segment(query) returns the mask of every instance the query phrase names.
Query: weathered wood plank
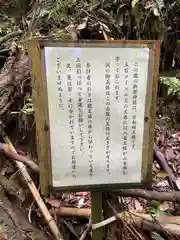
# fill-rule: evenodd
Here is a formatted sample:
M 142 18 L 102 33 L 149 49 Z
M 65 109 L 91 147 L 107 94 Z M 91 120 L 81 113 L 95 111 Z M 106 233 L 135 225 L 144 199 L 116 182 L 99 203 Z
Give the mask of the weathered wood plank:
M 102 209 L 102 192 L 97 192 L 93 191 L 95 192 L 91 192 L 91 207 L 92 219 L 92 223 L 94 224 L 102 221 L 103 220 Z M 103 228 L 99 228 L 97 229 L 92 231 L 92 239 L 95 240 L 102 240 L 103 238 L 104 233 L 103 232 Z
M 161 41 L 157 41 L 151 46 L 150 51 L 149 67 L 148 72 L 148 82 L 147 86 L 146 103 L 145 110 L 144 129 L 143 145 L 142 162 L 142 175 L 145 183 L 145 187 L 150 188 L 151 188 L 152 184 L 152 166 L 153 156 L 154 134 L 154 130 L 156 118 L 156 103 L 157 93 L 158 81 L 159 67 L 160 51 L 160 47 Z
M 40 180 L 41 190 L 44 195 L 48 195 L 48 190 L 49 184 L 50 186 L 52 182 L 51 165 L 50 140 L 49 126 L 48 103 L 46 87 L 46 79 L 45 74 L 44 61 L 42 53 L 39 45 L 37 41 L 33 40 L 28 42 L 27 47 L 28 45 L 28 51 L 32 66 L 32 80 L 33 98 L 33 102 L 35 110 L 36 128 L 37 146 L 37 150 L 40 169 L 41 171 L 40 176 Z
M 84 190 L 94 189 L 98 190 L 104 188 L 104 190 L 115 188 L 132 188 L 135 184 L 135 187 L 147 187 L 147 184 L 151 184 L 151 174 L 152 162 L 153 148 L 154 128 L 156 116 L 156 103 L 157 85 L 160 51 L 160 41 L 132 41 L 130 40 L 126 41 L 122 40 L 112 41 L 70 41 L 66 42 L 43 40 L 36 40 L 28 42 L 28 46 L 29 54 L 32 60 L 33 80 L 33 97 L 36 114 L 38 152 L 38 156 L 40 165 L 41 173 L 40 175 L 42 192 L 47 194 L 49 185 L 52 188 L 52 173 L 51 164 L 50 141 L 49 125 L 48 106 L 48 102 L 45 71 L 44 57 L 43 53 L 45 47 L 111 47 L 115 48 L 122 47 L 126 48 L 130 47 L 137 48 L 149 48 L 150 52 L 148 75 L 148 79 L 145 111 L 143 147 L 142 160 L 142 183 L 133 184 L 129 183 L 125 184 L 114 184 L 98 187 L 100 186 L 83 186 Z M 73 187 L 71 186 L 64 188 L 57 188 L 54 190 L 82 190 L 82 186 L 77 186 Z

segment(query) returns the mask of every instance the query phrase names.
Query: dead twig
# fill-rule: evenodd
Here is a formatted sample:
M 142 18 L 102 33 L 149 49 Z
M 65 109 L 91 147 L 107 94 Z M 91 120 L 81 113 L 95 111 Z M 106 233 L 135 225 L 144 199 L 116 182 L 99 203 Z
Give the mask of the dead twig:
M 114 25 L 115 23 L 114 19 L 112 18 L 108 12 L 103 9 L 100 9 L 97 11 L 99 15 L 105 19 L 110 26 Z
M 176 178 L 173 173 L 169 166 L 168 165 L 167 161 L 164 156 L 160 151 L 157 145 L 154 142 L 154 153 L 157 158 L 158 161 L 160 165 L 164 170 L 164 171 L 168 173 L 168 175 L 169 181 L 172 187 L 177 189 L 175 190 L 179 190 L 178 189 L 175 182 Z
M 139 189 L 127 189 L 123 190 L 114 190 L 113 194 L 115 194 L 119 196 L 126 197 L 139 197 L 144 198 L 148 200 L 168 201 L 177 202 L 180 200 L 180 192 L 176 191 L 166 192 L 162 192 Z
M 23 163 L 21 162 L 16 161 L 17 166 L 20 170 L 31 192 L 44 217 L 48 224 L 50 228 L 56 239 L 57 240 L 63 240 L 63 237 L 59 231 L 59 230 L 53 218 L 48 210 L 39 193 L 34 183 L 26 169 Z M 9 144 L 10 149 L 16 153 L 16 151 L 8 137 L 5 133 L 5 132 L 2 131 L 2 136 L 7 144 Z
M 74 236 L 78 239 L 79 239 L 79 238 L 72 224 L 73 223 L 70 223 L 65 220 L 64 219 L 64 223 L 66 226 Z
M 91 230 L 92 226 L 92 222 L 91 219 L 87 225 L 86 229 L 85 230 L 79 239 L 79 240 L 83 240 L 87 238 L 86 237 Z
M 18 36 L 23 34 L 23 31 L 21 30 L 17 30 L 19 31 L 12 32 L 1 38 L 0 39 L 0 46 L 2 44 L 11 38 Z
M 8 144 L 3 144 L 3 147 L 5 155 L 9 158 L 20 162 L 31 168 L 33 170 L 37 172 L 39 172 L 39 166 L 31 160 L 24 156 L 22 156 L 18 154 L 17 153 L 12 151 Z
M 91 215 L 91 209 L 85 208 L 81 209 L 83 208 L 78 209 L 80 208 L 63 207 L 62 207 L 55 209 L 51 210 L 51 213 L 59 216 L 71 216 L 86 217 L 90 217 Z
M 160 231 L 167 231 L 168 233 L 180 235 L 180 217 L 175 216 L 171 216 L 163 215 L 157 217 L 155 222 L 151 215 L 140 213 L 136 213 L 124 212 L 126 211 L 119 213 L 118 216 L 121 220 L 125 221 L 129 224 L 135 224 L 137 227 L 142 229 L 148 231 L 152 232 L 153 230 Z M 113 217 L 107 219 L 99 223 L 93 224 L 92 225 L 92 230 L 105 226 L 117 220 L 117 217 L 113 216 Z

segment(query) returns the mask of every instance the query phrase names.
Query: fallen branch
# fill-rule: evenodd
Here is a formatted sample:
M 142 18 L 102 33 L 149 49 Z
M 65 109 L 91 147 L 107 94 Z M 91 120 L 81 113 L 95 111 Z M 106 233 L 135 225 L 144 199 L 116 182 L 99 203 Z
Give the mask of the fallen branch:
M 39 166 L 31 160 L 24 156 L 22 156 L 11 150 L 11 149 L 8 144 L 3 144 L 3 147 L 5 155 L 9 158 L 20 162 L 31 168 L 33 170 L 37 172 L 39 172 Z
M 11 38 L 18 36 L 24 33 L 23 32 L 22 30 L 17 30 L 19 31 L 12 32 L 1 38 L 0 39 L 0 46 L 2 44 Z
M 34 183 L 26 169 L 24 164 L 21 162 L 16 161 L 17 166 L 20 170 L 35 200 L 48 224 L 50 228 L 56 239 L 57 240 L 63 240 L 63 238 L 54 220 L 48 210 L 39 193 Z M 2 136 L 7 144 L 9 144 L 10 149 L 16 153 L 16 151 L 9 139 L 7 135 L 2 131 Z
M 111 223 L 117 220 L 117 217 L 129 224 L 134 224 L 138 227 L 144 230 L 149 231 L 151 232 L 155 230 L 158 231 L 165 231 L 172 234 L 180 235 L 180 217 L 162 215 L 156 218 L 156 220 L 155 222 L 151 215 L 140 213 L 135 213 L 133 214 L 129 212 L 121 212 L 116 217 L 114 216 L 105 220 L 101 222 L 96 224 L 92 224 L 92 230 L 102 227 Z
M 154 153 L 157 158 L 158 161 L 160 165 L 164 170 L 164 171 L 168 173 L 169 183 L 170 181 L 171 186 L 177 188 L 176 184 L 175 182 L 176 178 L 173 173 L 167 162 L 167 161 L 164 156 L 161 152 L 156 144 L 154 142 Z
M 180 216 L 171 216 L 163 214 L 159 214 L 161 215 L 157 215 L 155 219 L 159 224 L 174 224 L 179 225 L 180 228 Z M 150 221 L 154 221 L 154 219 L 151 215 L 142 213 L 135 213 L 135 216 L 140 217 L 146 220 Z M 180 230 L 179 231 L 180 233 Z
M 112 194 L 114 194 L 123 197 L 140 197 L 149 200 L 168 201 L 175 202 L 179 202 L 180 198 L 180 192 L 176 191 L 168 192 L 162 192 L 152 191 L 140 189 L 126 189 L 124 190 L 114 190 Z M 56 208 L 56 209 L 51 211 L 56 215 L 65 216 L 82 216 L 87 217 L 91 216 L 91 210 L 87 208 L 81 209 L 83 208 L 73 208 L 65 207 Z
M 85 230 L 79 239 L 79 240 L 83 240 L 87 238 L 86 237 L 91 230 L 92 226 L 92 224 L 91 219 L 87 225 L 86 229 Z
M 124 221 L 125 221 L 129 224 L 134 224 L 138 227 L 142 228 L 144 230 L 150 231 L 154 230 L 161 231 L 166 231 L 170 233 L 180 235 L 180 217 L 178 216 L 158 215 L 155 220 L 151 215 L 142 213 L 137 213 L 123 212 L 118 214 L 99 223 L 95 224 L 88 224 L 87 228 L 82 235 L 80 239 L 84 239 L 84 236 L 87 236 L 88 232 L 92 229 L 93 230 L 107 225 L 115 221 L 119 218 Z M 62 216 L 73 216 L 88 217 L 92 214 L 90 209 L 81 209 L 62 207 L 59 209 L 51 210 L 52 213 L 55 214 Z
M 148 200 L 168 201 L 176 202 L 180 200 L 180 192 L 176 191 L 168 192 L 162 192 L 152 191 L 140 189 L 126 189 L 124 190 L 114 190 L 114 192 L 112 193 L 119 195 L 117 196 L 128 197 L 139 197 L 144 198 Z
M 113 24 L 114 26 L 115 22 L 114 20 L 108 12 L 103 9 L 100 9 L 96 12 L 98 12 L 101 17 L 102 17 L 107 21 L 108 25 L 112 26 Z
M 141 213 L 134 213 L 134 214 L 127 212 L 118 213 L 116 217 L 114 216 L 103 221 L 99 223 L 90 225 L 88 224 L 87 228 L 82 235 L 80 239 L 84 239 L 84 236 L 87 236 L 88 232 L 92 229 L 93 230 L 107 225 L 115 221 L 119 218 L 125 221 L 129 224 L 134 224 L 138 227 L 143 228 L 143 230 L 151 231 L 153 230 L 162 231 L 166 231 L 170 233 L 180 235 L 180 217 L 176 216 L 160 215 L 155 218 L 156 222 L 154 222 L 154 218 L 150 215 Z M 61 208 L 53 210 L 51 210 L 51 213 L 54 214 L 61 216 L 72 216 L 87 217 L 91 216 L 91 210 L 89 209 L 79 209 L 75 208 L 61 207 Z
M 51 213 L 54 214 L 58 215 L 59 216 L 70 216 L 85 217 L 90 217 L 91 215 L 91 209 L 85 208 L 81 209 L 83 208 L 78 209 L 80 208 L 61 207 L 56 209 L 51 210 Z

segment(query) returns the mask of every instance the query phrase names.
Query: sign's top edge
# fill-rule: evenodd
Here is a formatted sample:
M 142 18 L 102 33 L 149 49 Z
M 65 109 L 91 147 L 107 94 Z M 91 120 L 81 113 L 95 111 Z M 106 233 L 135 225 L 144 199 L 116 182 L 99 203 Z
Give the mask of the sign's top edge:
M 32 39 L 28 39 L 27 42 L 35 42 L 41 46 L 41 47 L 52 46 L 60 46 L 81 46 L 86 45 L 95 46 L 99 46 L 118 45 L 116 44 L 123 45 L 131 45 L 140 46 L 144 47 L 144 45 L 148 46 L 157 45 L 155 44 L 161 45 L 161 41 L 159 40 L 78 40 L 76 41 L 72 40 L 64 41 L 52 39 L 33 38 Z
M 161 42 L 161 40 L 87 40 L 89 39 L 80 40 L 82 39 L 78 40 L 61 40 L 55 39 L 39 38 L 31 38 L 26 41 L 30 41 L 47 42 L 54 42 L 58 43 L 56 42 L 77 43 L 114 43 L 112 42 L 118 43 L 116 42 L 125 43 L 141 43 L 139 42 L 146 43 L 152 43 Z

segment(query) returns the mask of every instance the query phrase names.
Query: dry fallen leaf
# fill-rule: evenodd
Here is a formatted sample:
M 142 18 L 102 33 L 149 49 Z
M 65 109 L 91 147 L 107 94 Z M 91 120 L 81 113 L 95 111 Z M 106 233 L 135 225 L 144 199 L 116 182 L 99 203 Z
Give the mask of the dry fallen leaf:
M 140 202 L 136 199 L 130 198 L 130 199 L 128 202 L 126 198 L 126 203 L 128 206 L 129 211 L 134 213 L 139 212 L 143 212 L 144 209 Z
M 180 178 L 177 178 L 175 181 L 178 188 L 180 191 Z
M 170 202 L 164 202 L 159 206 L 159 210 L 164 211 L 171 209 L 172 209 L 172 203 Z
M 61 201 L 58 199 L 46 199 L 46 203 L 49 203 L 52 207 L 59 208 L 61 204 Z
M 84 204 L 84 200 L 85 202 L 84 198 L 81 198 L 78 202 L 78 208 L 81 208 Z
M 164 180 L 159 182 L 155 185 L 158 187 L 165 187 L 169 186 L 169 184 L 167 180 Z
M 164 133 L 161 133 L 159 139 L 162 145 L 163 143 L 164 145 L 165 138 Z
M 176 160 L 180 160 L 180 153 L 178 153 L 175 158 Z
M 167 160 L 168 161 L 174 157 L 175 157 L 174 150 L 173 152 L 172 148 L 167 148 L 165 151 L 165 156 Z
M 74 195 L 81 196 L 88 196 L 88 192 L 76 192 L 76 194 Z
M 179 142 L 180 140 L 180 131 L 174 134 L 172 134 L 173 139 L 174 138 L 177 138 Z
M 168 177 L 168 173 L 164 171 L 160 171 L 157 173 L 157 177 L 163 178 L 163 179 L 167 177 Z
M 136 212 L 143 212 L 144 208 L 143 210 L 143 207 L 139 201 L 135 199 L 134 204 L 134 205 Z
M 178 175 L 180 174 L 180 165 L 178 161 L 176 172 L 177 176 Z
M 89 17 L 85 18 L 83 23 L 82 23 L 77 26 L 77 30 L 82 30 L 86 28 L 87 26 L 88 18 Z
M 176 172 L 176 162 L 174 161 L 172 161 L 167 164 L 172 168 L 173 172 Z
M 105 31 L 103 29 L 103 35 L 105 40 L 108 40 L 109 39 Z
M 104 31 L 108 32 L 112 32 L 111 31 L 106 24 L 105 24 L 101 22 L 100 21 L 100 25 L 103 27 Z

